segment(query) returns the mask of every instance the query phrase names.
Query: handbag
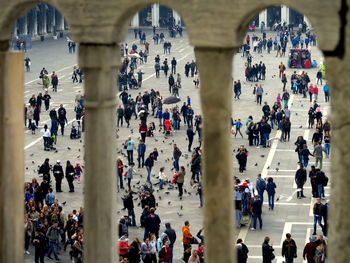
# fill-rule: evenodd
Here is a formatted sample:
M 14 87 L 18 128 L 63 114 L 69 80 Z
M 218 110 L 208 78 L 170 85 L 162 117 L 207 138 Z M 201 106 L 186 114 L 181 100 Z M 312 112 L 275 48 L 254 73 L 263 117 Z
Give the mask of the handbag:
M 190 244 L 199 244 L 198 240 L 194 237 L 191 237 L 190 240 Z

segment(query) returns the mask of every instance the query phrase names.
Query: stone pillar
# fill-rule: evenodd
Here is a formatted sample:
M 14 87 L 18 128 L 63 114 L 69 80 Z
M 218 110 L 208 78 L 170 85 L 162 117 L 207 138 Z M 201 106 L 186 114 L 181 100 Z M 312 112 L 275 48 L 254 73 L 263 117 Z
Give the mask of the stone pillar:
M 152 7 L 152 26 L 160 27 L 159 26 L 159 4 L 153 4 Z
M 131 25 L 133 27 L 139 27 L 139 13 L 138 13 L 132 18 Z
M 259 25 L 258 25 L 260 28 L 261 22 L 263 22 L 265 23 L 265 29 L 267 26 L 267 9 L 263 10 L 259 15 Z
M 58 25 L 58 30 L 60 31 L 64 31 L 64 18 L 60 13 L 56 14 L 60 17 L 58 19 L 58 23 L 57 27 Z
M 173 11 L 173 16 L 175 23 L 175 25 L 181 24 L 181 18 L 179 14 L 174 10 Z
M 0 198 L 1 202 L 0 209 L 0 263 L 15 262 L 24 262 L 23 253 L 23 214 L 24 216 L 23 201 L 24 169 L 24 141 L 23 126 L 24 122 L 23 111 L 23 89 L 24 85 L 23 62 L 23 52 L 0 52 L 0 130 L 0 170 Z
M 35 8 L 33 10 L 33 36 L 37 36 L 38 34 L 38 13 L 40 10 L 39 8 L 39 10 Z
M 235 262 L 234 257 L 234 243 L 233 239 L 234 233 L 233 223 L 234 223 L 233 215 L 234 211 L 233 196 L 232 151 L 230 131 L 231 110 L 232 96 L 232 59 L 234 52 L 233 48 L 222 49 L 206 48 L 195 48 L 195 54 L 199 69 L 200 79 L 200 96 L 202 105 L 203 119 L 203 158 L 202 162 L 204 175 L 203 179 L 204 201 L 204 225 L 206 240 L 205 262 L 218 263 Z M 212 227 L 218 223 L 216 222 L 220 222 L 220 227 Z
M 12 36 L 15 37 L 19 34 L 17 34 L 18 28 L 18 21 L 17 19 L 14 23 L 13 29 L 12 32 Z
M 25 14 L 23 18 L 24 19 L 23 24 L 24 30 L 24 34 L 28 34 L 28 14 Z
M 79 65 L 83 68 L 85 79 L 85 103 L 86 109 L 85 154 L 86 158 L 85 163 L 85 189 L 84 194 L 85 198 L 84 213 L 84 231 L 85 235 L 84 242 L 84 262 L 88 263 L 105 262 L 117 262 L 117 231 L 116 196 L 116 163 L 115 157 L 116 137 L 115 131 L 116 123 L 116 86 L 115 73 L 120 60 L 117 45 L 85 44 L 79 45 Z
M 281 7 L 281 21 L 282 23 L 287 22 L 285 23 L 289 24 L 289 8 L 283 5 Z

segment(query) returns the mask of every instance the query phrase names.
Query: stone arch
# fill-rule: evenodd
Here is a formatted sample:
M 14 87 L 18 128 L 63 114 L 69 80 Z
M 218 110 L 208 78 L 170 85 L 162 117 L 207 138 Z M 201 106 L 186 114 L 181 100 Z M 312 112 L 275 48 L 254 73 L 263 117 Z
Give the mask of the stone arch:
M 194 30 L 194 26 L 192 26 L 190 19 L 187 15 L 185 11 L 178 6 L 169 1 L 159 0 L 161 1 L 144 1 L 134 2 L 123 10 L 121 14 L 113 23 L 114 27 L 112 31 L 112 39 L 116 39 L 117 35 L 117 43 L 122 42 L 125 38 L 126 33 L 129 22 L 135 14 L 141 10 L 153 4 L 159 4 L 165 6 L 174 10 L 179 14 L 181 18 L 185 23 L 189 38 L 189 42 L 191 43 L 191 31 Z
M 20 2 L 15 2 L 7 7 L 1 14 L 4 18 L 2 23 L 0 25 L 1 30 L 0 31 L 0 42 L 6 42 L 10 38 L 12 27 L 16 20 L 18 18 L 23 15 L 37 5 L 43 3 L 45 3 L 53 7 L 59 11 L 65 18 L 70 25 L 71 25 L 70 21 L 73 21 L 73 17 L 70 16 L 69 12 L 66 12 L 65 8 L 58 4 L 50 0 L 48 1 L 37 1 L 30 0 L 26 1 Z M 72 38 L 75 39 L 75 37 L 72 31 Z

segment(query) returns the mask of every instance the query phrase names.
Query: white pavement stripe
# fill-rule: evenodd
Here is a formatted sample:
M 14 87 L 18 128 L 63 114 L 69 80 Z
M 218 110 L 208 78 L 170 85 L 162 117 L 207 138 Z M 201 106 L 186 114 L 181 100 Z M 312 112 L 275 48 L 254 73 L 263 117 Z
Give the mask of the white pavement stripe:
M 56 72 L 57 73 L 63 71 L 67 69 L 72 68 L 76 65 L 78 64 L 76 63 L 77 64 L 73 64 L 73 65 L 62 68 L 54 72 Z M 40 80 L 40 78 L 36 78 L 38 79 L 35 79 L 31 81 L 25 83 L 25 85 L 32 83 L 36 81 Z

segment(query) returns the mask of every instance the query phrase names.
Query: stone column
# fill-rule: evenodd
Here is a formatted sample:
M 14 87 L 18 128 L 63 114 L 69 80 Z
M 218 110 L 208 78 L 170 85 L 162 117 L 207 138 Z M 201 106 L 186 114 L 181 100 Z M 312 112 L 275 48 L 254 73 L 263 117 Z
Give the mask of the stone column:
M 131 25 L 133 27 L 139 27 L 139 13 L 138 13 L 132 18 Z
M 33 14 L 33 36 L 37 36 L 38 34 L 38 12 L 41 10 L 39 10 L 35 8 L 34 7 Z
M 0 130 L 0 170 L 0 198 L 1 202 L 0 209 L 0 263 L 15 262 L 24 262 L 23 253 L 23 214 L 24 216 L 23 201 L 24 171 L 24 141 L 23 126 L 24 122 L 23 111 L 23 89 L 24 85 L 23 64 L 23 52 L 0 52 Z
M 175 25 L 181 24 L 181 18 L 179 14 L 174 10 L 173 11 L 173 17 L 175 21 Z
M 261 22 L 263 22 L 265 23 L 265 29 L 267 26 L 267 9 L 263 10 L 259 15 L 259 25 L 258 25 L 260 28 Z
M 84 196 L 85 200 L 84 229 L 85 234 L 84 243 L 84 262 L 88 263 L 105 262 L 117 262 L 117 225 L 116 202 L 116 162 L 115 158 L 116 136 L 116 85 L 115 74 L 120 61 L 117 45 L 85 44 L 79 45 L 79 65 L 83 68 L 85 79 L 86 130 L 85 135 L 85 187 Z
M 152 7 L 152 26 L 160 27 L 159 26 L 159 4 L 153 4 Z
M 206 48 L 195 48 L 195 54 L 199 69 L 200 79 L 200 96 L 202 105 L 203 119 L 203 158 L 202 162 L 204 175 L 203 179 L 204 201 L 204 225 L 206 240 L 205 262 L 220 263 L 235 262 L 234 257 L 234 243 L 233 239 L 234 233 L 233 223 L 234 223 L 233 215 L 234 211 L 233 196 L 232 151 L 230 131 L 231 110 L 232 96 L 232 59 L 234 52 L 233 48 L 222 49 Z M 212 227 L 218 223 L 216 222 L 220 222 L 220 227 Z
M 285 23 L 289 24 L 289 8 L 283 5 L 281 7 L 281 21 L 282 23 L 287 22 Z

